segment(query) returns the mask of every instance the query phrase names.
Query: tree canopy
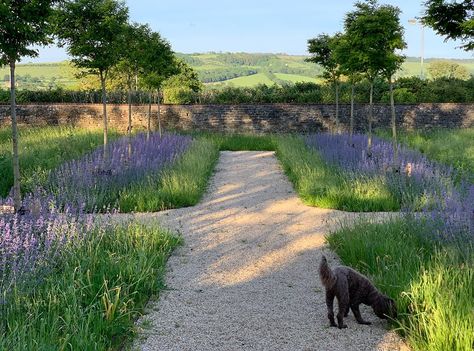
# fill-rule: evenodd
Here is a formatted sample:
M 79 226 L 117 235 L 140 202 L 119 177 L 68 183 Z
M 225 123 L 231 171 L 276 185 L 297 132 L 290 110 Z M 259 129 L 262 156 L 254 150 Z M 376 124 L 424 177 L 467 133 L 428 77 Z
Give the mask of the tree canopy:
M 95 74 L 105 73 L 118 62 L 125 51 L 124 35 L 128 19 L 128 9 L 123 1 L 107 0 L 66 0 L 63 3 L 57 17 L 57 33 L 60 45 L 67 47 L 67 52 L 73 57 L 72 62 L 77 66 Z
M 456 1 L 436 0 L 429 0 L 424 3 L 426 7 L 422 20 L 424 24 L 431 27 L 439 34 L 446 37 L 446 40 L 453 40 L 458 39 L 463 42 L 462 48 L 467 51 L 474 50 L 474 2 L 471 0 Z
M 38 50 L 30 48 L 33 45 L 45 45 L 51 42 L 51 29 L 50 24 L 53 12 L 53 6 L 58 2 L 54 0 L 15 1 L 0 0 L 0 62 L 6 64 L 19 61 L 22 57 L 27 56 L 34 57 L 38 55 Z
M 338 42 L 340 35 L 331 36 L 327 34 L 321 34 L 315 38 L 308 40 L 308 51 L 312 56 L 305 61 L 312 62 L 318 64 L 322 66 L 324 70 L 323 75 L 324 78 L 332 82 L 336 81 L 340 78 L 341 74 L 340 67 L 334 52 L 335 47 L 337 47 Z
M 428 71 L 432 79 L 436 79 L 445 78 L 454 79 L 467 80 L 470 78 L 470 74 L 467 68 L 455 62 L 441 60 L 437 61 L 434 61 L 430 63 L 428 67 Z

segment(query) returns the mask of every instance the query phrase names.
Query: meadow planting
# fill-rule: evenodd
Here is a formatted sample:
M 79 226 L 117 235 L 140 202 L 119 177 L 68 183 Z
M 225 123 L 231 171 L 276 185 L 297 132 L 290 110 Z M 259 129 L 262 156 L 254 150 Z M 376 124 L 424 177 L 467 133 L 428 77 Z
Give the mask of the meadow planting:
M 78 158 L 85 154 L 94 150 L 103 143 L 102 130 L 98 129 L 87 130 L 87 129 L 68 127 L 21 127 L 19 136 L 20 140 L 20 165 L 22 184 L 22 192 L 26 194 L 32 191 L 38 183 L 46 180 L 50 171 L 66 161 Z M 6 197 L 13 185 L 13 178 L 11 148 L 11 128 L 4 127 L 0 129 L 0 197 Z M 112 141 L 118 137 L 118 133 L 110 130 L 109 137 Z
M 366 135 L 327 134 L 323 133 L 302 136 L 266 135 L 262 136 L 205 134 L 139 134 L 114 140 L 105 148 L 100 145 L 99 135 L 89 138 L 80 133 L 77 153 L 56 155 L 61 144 L 73 148 L 76 142 L 72 130 L 47 128 L 22 131 L 24 136 L 43 141 L 38 149 L 52 161 L 45 163 L 38 157 L 31 158 L 29 192 L 24 195 L 22 212 L 0 214 L 0 257 L 2 337 L 0 348 L 18 350 L 25 346 L 31 349 L 118 349 L 134 334 L 133 324 L 146 302 L 163 287 L 162 276 L 167 256 L 181 240 L 155 225 L 148 226 L 113 219 L 116 212 L 146 212 L 195 205 L 203 195 L 218 158 L 219 150 L 274 150 L 283 168 L 300 196 L 308 205 L 352 211 L 403 211 L 398 217 L 386 223 L 363 222 L 345 225 L 327 238 L 330 245 L 344 262 L 368 274 L 384 292 L 396 298 L 401 310 L 400 318 L 394 322 L 416 350 L 464 349 L 472 343 L 473 278 L 474 188 L 469 167 L 439 162 L 443 149 L 432 146 L 425 154 L 409 147 L 404 136 L 395 156 L 391 142 L 375 136 L 368 152 Z M 461 140 L 464 148 L 472 147 L 470 139 Z M 2 199 L 2 205 L 12 205 L 12 198 Z M 428 139 L 430 143 L 439 144 L 441 139 Z M 10 141 L 3 129 L 2 140 Z M 25 148 L 25 155 L 35 149 Z M 72 134 L 63 138 L 61 133 Z

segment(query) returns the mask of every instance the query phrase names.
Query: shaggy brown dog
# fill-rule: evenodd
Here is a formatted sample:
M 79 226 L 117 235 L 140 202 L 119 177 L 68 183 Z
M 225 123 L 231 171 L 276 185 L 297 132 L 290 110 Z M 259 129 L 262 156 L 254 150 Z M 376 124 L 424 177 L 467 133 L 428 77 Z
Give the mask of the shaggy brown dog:
M 378 317 L 383 319 L 392 318 L 396 318 L 397 312 L 394 300 L 380 293 L 368 279 L 368 278 L 349 267 L 343 266 L 335 267 L 332 271 L 328 264 L 326 257 L 322 256 L 319 269 L 319 276 L 326 290 L 326 302 L 328 310 L 328 316 L 331 327 L 348 328 L 343 322 L 343 317 L 347 317 L 350 308 L 359 324 L 365 324 L 370 325 L 371 323 L 362 319 L 359 308 L 361 303 L 371 306 Z M 337 319 L 338 325 L 334 321 L 333 302 L 335 297 L 337 298 L 339 310 L 338 309 Z

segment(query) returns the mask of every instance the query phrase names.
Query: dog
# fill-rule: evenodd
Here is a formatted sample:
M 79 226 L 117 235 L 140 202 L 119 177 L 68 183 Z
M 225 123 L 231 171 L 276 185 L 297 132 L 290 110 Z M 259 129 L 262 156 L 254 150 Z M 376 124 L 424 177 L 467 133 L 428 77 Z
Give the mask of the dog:
M 328 312 L 328 318 L 331 326 L 341 329 L 348 327 L 343 321 L 343 318 L 348 316 L 350 307 L 358 323 L 370 326 L 371 322 L 365 321 L 362 317 L 359 308 L 361 303 L 372 307 L 374 312 L 379 318 L 386 319 L 390 318 L 395 319 L 397 315 L 396 305 L 394 300 L 383 294 L 378 291 L 368 278 L 351 268 L 344 266 L 338 266 L 331 270 L 324 255 L 323 254 L 319 268 L 319 275 L 322 283 L 326 291 L 326 301 Z M 339 310 L 337 316 L 337 325 L 335 322 L 333 308 L 333 302 L 335 297 L 337 298 Z

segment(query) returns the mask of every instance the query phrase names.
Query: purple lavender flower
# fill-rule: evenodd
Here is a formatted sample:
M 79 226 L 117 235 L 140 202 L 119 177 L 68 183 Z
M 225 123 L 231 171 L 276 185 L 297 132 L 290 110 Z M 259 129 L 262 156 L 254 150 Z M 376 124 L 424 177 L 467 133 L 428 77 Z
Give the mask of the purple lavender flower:
M 192 141 L 191 137 L 171 134 L 166 134 L 161 137 L 157 134 L 152 134 L 148 140 L 145 134 L 139 134 L 130 141 L 126 136 L 110 144 L 105 155 L 102 147 L 80 159 L 68 162 L 51 172 L 46 188 L 53 194 L 61 205 L 68 203 L 75 207 L 84 206 L 89 212 L 95 208 L 102 210 L 108 207 L 114 207 L 121 189 L 135 182 L 141 181 L 148 177 L 156 177 L 165 167 L 171 163 L 187 149 Z
M 396 160 L 392 143 L 374 137 L 370 155 L 367 151 L 367 136 L 360 134 L 353 135 L 352 139 L 346 134 L 335 135 L 322 133 L 306 136 L 306 144 L 319 152 L 326 161 L 342 169 L 349 178 L 374 177 L 382 177 L 390 191 L 399 199 L 402 209 L 407 212 L 420 211 L 425 213 L 433 225 L 435 238 L 446 240 L 467 236 L 474 240 L 474 186 L 462 178 L 461 173 L 455 172 L 453 168 L 430 160 L 420 153 L 398 144 L 398 156 Z

